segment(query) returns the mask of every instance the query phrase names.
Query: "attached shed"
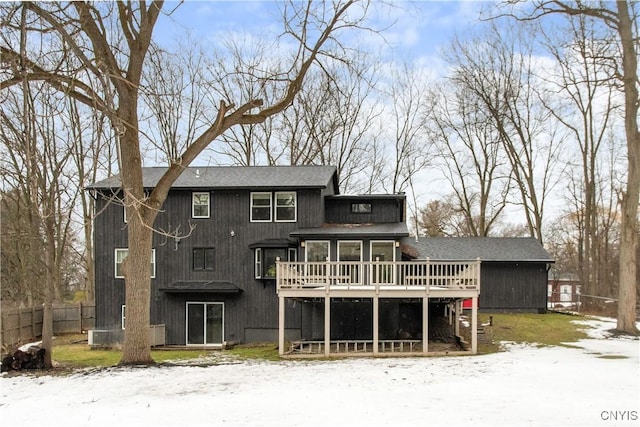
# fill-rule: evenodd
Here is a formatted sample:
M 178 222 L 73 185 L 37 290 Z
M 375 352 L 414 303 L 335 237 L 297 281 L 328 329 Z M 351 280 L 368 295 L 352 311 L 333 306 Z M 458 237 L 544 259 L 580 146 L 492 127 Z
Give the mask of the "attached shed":
M 479 308 L 482 311 L 532 312 L 544 312 L 547 307 L 547 287 L 549 266 L 555 261 L 535 238 L 464 237 L 457 238 L 449 237 L 422 237 L 417 240 L 413 238 L 405 238 L 402 242 L 403 258 L 412 260 L 454 261 L 480 259 L 482 263 Z

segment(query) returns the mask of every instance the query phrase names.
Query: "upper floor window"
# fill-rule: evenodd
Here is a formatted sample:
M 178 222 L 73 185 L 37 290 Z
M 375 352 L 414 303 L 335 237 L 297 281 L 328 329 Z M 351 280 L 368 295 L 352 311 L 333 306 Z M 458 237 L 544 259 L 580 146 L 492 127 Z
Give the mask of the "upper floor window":
M 354 213 L 371 213 L 372 209 L 372 207 L 371 203 L 352 203 L 351 206 L 351 212 Z
M 297 221 L 297 192 L 253 192 L 251 195 L 251 222 L 270 222 L 274 220 L 277 222 L 293 222 Z
M 272 219 L 272 204 L 271 193 L 259 192 L 261 193 L 251 193 L 251 222 L 270 222 Z
M 192 195 L 192 218 L 209 218 L 210 214 L 210 194 L 206 192 L 193 192 Z
M 128 254 L 128 249 L 124 248 L 125 249 L 115 249 L 115 278 L 124 278 L 123 263 Z M 155 249 L 152 249 L 151 266 L 151 278 L 155 278 L 156 270 L 156 263 L 155 259 L 156 259 Z
M 295 192 L 276 192 L 275 197 L 276 221 L 285 222 L 296 222 L 296 206 L 297 198 Z
M 200 270 L 213 271 L 215 268 L 215 248 L 193 248 L 193 270 Z

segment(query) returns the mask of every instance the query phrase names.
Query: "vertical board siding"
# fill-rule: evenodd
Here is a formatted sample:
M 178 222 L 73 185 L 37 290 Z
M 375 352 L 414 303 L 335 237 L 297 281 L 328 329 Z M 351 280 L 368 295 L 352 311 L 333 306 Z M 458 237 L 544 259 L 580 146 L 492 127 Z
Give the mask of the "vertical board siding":
M 156 252 L 156 276 L 151 283 L 151 324 L 165 324 L 167 344 L 185 345 L 186 302 L 223 302 L 225 311 L 224 340 L 230 342 L 246 342 L 247 333 L 256 340 L 264 330 L 263 337 L 271 337 L 278 326 L 278 301 L 274 280 L 255 280 L 254 275 L 254 250 L 249 246 L 266 239 L 287 239 L 292 231 L 302 228 L 320 227 L 325 223 L 403 222 L 404 207 L 402 198 L 324 197 L 333 194 L 333 188 L 297 190 L 297 222 L 250 222 L 250 190 L 232 189 L 217 190 L 198 188 L 193 191 L 210 192 L 210 218 L 192 218 L 192 191 L 177 189 L 171 191 L 154 226 L 165 233 L 154 233 L 153 246 Z M 114 278 L 114 248 L 127 248 L 127 232 L 121 205 L 99 198 L 97 202 L 94 234 L 96 257 L 96 329 L 119 329 L 121 325 L 121 307 L 125 302 L 124 279 Z M 480 309 L 543 311 L 546 307 L 546 264 L 482 262 Z M 302 334 L 304 338 L 323 338 L 323 303 L 287 301 L 285 318 L 287 333 Z M 227 281 L 243 291 L 238 294 L 202 293 L 169 293 L 158 290 L 177 281 Z M 197 271 L 193 269 L 192 249 L 215 247 L 215 267 L 213 271 Z M 335 304 L 336 312 L 331 321 L 344 324 L 349 316 L 368 318 L 368 309 L 347 304 Z M 372 214 L 351 214 L 351 202 L 372 203 Z M 344 240 L 363 240 L 363 260 L 370 259 L 370 237 L 350 238 Z M 338 237 L 331 236 L 331 255 L 336 258 Z M 381 311 L 381 318 L 390 316 L 398 308 L 392 303 L 388 308 L 391 312 Z M 369 336 L 370 330 L 353 331 L 358 336 Z M 401 259 L 401 249 L 396 247 L 396 260 Z M 384 334 L 391 336 L 395 331 L 383 329 Z M 170 235 L 177 232 L 178 240 Z M 273 192 L 283 189 L 262 190 Z
M 154 233 L 153 246 L 156 252 L 156 276 L 152 281 L 151 324 L 166 324 L 166 344 L 185 344 L 185 316 L 186 302 L 225 302 L 225 341 L 244 342 L 246 328 L 278 329 L 278 302 L 274 281 L 254 279 L 254 252 L 249 245 L 266 239 L 287 238 L 294 229 L 320 226 L 324 221 L 323 203 L 320 189 L 297 190 L 297 222 L 250 223 L 250 190 L 216 190 L 198 189 L 193 191 L 210 191 L 210 218 L 192 218 L 192 190 L 172 190 L 156 220 L 155 228 L 166 233 Z M 96 211 L 101 213 L 95 218 L 96 268 L 96 315 L 97 329 L 118 329 L 121 323 L 121 307 L 124 302 L 124 279 L 114 279 L 114 249 L 127 247 L 126 225 L 123 221 L 122 206 L 99 199 Z M 243 291 L 237 295 L 206 293 L 165 293 L 158 289 L 177 281 L 208 281 L 229 281 Z M 192 250 L 201 247 L 215 247 L 215 271 L 194 271 L 192 267 Z M 299 329 L 301 316 L 300 306 L 291 304 L 287 306 L 287 328 Z M 177 231 L 184 238 L 176 239 L 166 235 Z
M 96 329 L 116 329 L 121 327 L 121 307 L 124 303 L 125 299 L 124 279 L 116 279 L 114 270 L 115 266 L 115 248 L 127 248 L 127 240 L 126 225 L 124 221 L 123 206 L 109 199 L 112 194 L 106 194 L 104 198 L 99 198 L 96 202 L 96 209 L 97 215 L 94 220 L 94 245 L 96 257 L 95 272 L 96 324 Z
M 541 263 L 511 263 L 483 262 L 481 269 L 481 283 L 480 308 L 484 310 L 545 311 L 547 304 L 547 274 L 546 265 Z
M 368 199 L 362 195 L 354 198 L 344 197 L 328 198 L 326 201 L 326 221 L 329 223 L 344 224 L 367 223 L 384 223 L 403 222 L 403 202 L 396 198 L 374 198 Z M 352 203 L 370 203 L 372 207 L 371 213 L 351 213 L 351 207 Z

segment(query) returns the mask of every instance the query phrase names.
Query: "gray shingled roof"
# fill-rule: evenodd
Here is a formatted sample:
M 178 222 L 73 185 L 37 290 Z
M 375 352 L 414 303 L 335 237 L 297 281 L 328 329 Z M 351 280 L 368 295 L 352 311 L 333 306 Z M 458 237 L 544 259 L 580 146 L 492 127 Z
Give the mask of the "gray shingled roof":
M 305 228 L 294 230 L 289 234 L 293 236 L 357 236 L 362 235 L 380 237 L 389 237 L 408 236 L 408 230 L 405 223 L 378 223 L 376 224 L 326 224 L 321 227 L 311 228 Z
M 191 167 L 186 169 L 175 182 L 172 188 L 206 188 L 210 189 L 221 188 L 257 189 L 290 188 L 323 188 L 333 186 L 337 193 L 337 171 L 335 166 L 253 166 L 249 167 L 233 166 L 207 167 Z M 167 169 L 163 167 L 145 167 L 143 171 L 143 184 L 145 188 L 153 188 Z M 91 185 L 89 188 L 121 188 L 119 174 Z
M 483 261 L 540 262 L 550 263 L 555 262 L 551 256 L 535 238 L 470 237 L 422 237 L 416 242 L 415 238 L 404 238 L 402 244 L 407 247 L 407 252 L 419 259 L 427 259 L 448 261 L 459 260 L 470 260 L 479 258 Z

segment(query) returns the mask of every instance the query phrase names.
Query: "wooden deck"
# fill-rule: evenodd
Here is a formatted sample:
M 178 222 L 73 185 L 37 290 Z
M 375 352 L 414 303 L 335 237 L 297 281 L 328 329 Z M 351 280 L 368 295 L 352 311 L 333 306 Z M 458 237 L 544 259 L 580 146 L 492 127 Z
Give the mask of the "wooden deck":
M 441 296 L 452 296 L 471 297 L 480 293 L 480 260 L 449 262 L 435 262 L 427 261 L 402 261 L 386 262 L 380 261 L 342 262 L 338 261 L 316 262 L 288 262 L 278 261 L 276 280 L 278 293 L 284 293 L 288 296 L 317 294 L 322 292 L 329 294 L 334 292 L 351 294 L 357 292 L 381 294 L 381 292 L 396 293 L 401 290 L 405 295 L 409 292 L 420 295 L 436 293 Z
M 279 305 L 279 331 L 278 338 L 279 354 L 294 357 L 308 355 L 313 357 L 324 356 L 370 355 L 374 356 L 403 355 L 433 355 L 429 342 L 414 342 L 410 340 L 380 340 L 380 323 L 379 305 L 381 299 L 389 298 L 418 299 L 422 301 L 422 335 L 428 337 L 429 323 L 429 300 L 434 299 L 450 299 L 455 315 L 454 323 L 458 326 L 463 300 L 471 299 L 471 340 L 469 351 L 456 352 L 462 354 L 475 354 L 477 350 L 477 304 L 480 293 L 480 260 L 449 262 L 417 261 L 377 261 L 345 262 L 337 261 L 315 262 L 290 262 L 276 261 L 276 280 Z M 374 339 L 367 341 L 350 340 L 344 341 L 335 341 L 328 339 L 331 335 L 331 302 L 332 298 L 371 298 L 373 310 L 371 324 Z M 289 298 L 315 298 L 324 300 L 324 339 L 320 341 L 297 341 L 288 351 L 285 347 L 285 301 Z M 445 349 L 438 354 L 454 354 L 455 349 Z M 459 331 L 456 325 L 456 337 Z

